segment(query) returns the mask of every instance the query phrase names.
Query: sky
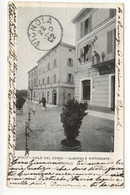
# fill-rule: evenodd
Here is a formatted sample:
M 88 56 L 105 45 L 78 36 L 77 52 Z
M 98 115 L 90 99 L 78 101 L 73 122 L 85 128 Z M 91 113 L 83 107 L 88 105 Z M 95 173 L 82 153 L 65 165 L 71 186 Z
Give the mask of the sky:
M 51 8 L 49 7 L 45 8 L 41 7 L 18 7 L 17 22 L 18 43 L 17 47 L 18 65 L 17 75 L 16 82 L 16 88 L 19 89 L 27 89 L 28 85 L 28 76 L 27 72 L 35 66 L 37 65 L 37 61 L 41 56 L 45 54 L 45 52 L 37 49 L 33 46 L 29 40 L 27 33 L 27 31 L 28 27 L 32 20 L 41 15 L 50 15 L 56 18 L 62 24 L 63 28 L 63 37 L 62 42 L 69 43 L 73 45 L 75 45 L 75 26 L 71 21 L 77 14 L 81 9 L 82 8 L 60 8 L 56 7 Z

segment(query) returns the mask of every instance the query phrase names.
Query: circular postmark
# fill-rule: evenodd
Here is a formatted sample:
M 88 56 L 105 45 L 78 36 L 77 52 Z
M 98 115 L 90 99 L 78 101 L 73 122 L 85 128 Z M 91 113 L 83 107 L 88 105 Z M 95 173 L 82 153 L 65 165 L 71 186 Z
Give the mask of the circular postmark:
M 31 43 L 35 48 L 39 50 L 46 51 L 53 49 L 58 45 L 59 45 L 62 40 L 63 34 L 63 28 L 61 24 L 55 17 L 47 15 L 41 15 L 33 20 L 30 24 L 28 28 L 28 37 Z

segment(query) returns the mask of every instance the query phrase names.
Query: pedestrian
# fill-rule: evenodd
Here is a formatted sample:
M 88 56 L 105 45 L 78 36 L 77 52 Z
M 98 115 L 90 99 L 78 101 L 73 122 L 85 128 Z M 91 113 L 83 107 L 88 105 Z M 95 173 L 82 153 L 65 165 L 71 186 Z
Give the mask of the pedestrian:
M 97 63 L 100 63 L 100 55 L 95 51 L 94 50 L 94 54 L 97 60 Z
M 42 103 L 44 108 L 46 109 L 46 98 L 44 97 L 42 97 Z

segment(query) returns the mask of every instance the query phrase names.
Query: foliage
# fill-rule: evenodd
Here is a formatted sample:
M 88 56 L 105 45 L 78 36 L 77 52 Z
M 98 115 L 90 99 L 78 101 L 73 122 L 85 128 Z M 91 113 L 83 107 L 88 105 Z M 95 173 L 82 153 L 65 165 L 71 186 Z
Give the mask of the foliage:
M 63 106 L 61 116 L 61 122 L 63 123 L 64 133 L 69 141 L 73 140 L 78 136 L 80 127 L 82 123 L 82 121 L 85 115 L 87 115 L 87 113 L 85 112 L 88 108 L 88 106 L 87 102 L 85 103 L 80 103 L 76 100 L 74 98 L 70 100 Z
M 23 106 L 26 100 L 27 96 L 27 91 L 25 90 L 17 90 L 16 93 L 16 108 L 20 110 Z

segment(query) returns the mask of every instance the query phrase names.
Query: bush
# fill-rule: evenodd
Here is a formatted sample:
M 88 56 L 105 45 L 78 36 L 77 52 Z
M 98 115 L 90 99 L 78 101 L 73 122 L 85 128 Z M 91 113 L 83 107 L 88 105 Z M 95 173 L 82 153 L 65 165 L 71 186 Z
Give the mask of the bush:
M 27 97 L 27 93 L 26 90 L 17 90 L 16 93 L 16 108 L 19 110 L 22 108 L 25 102 Z
M 87 113 L 85 112 L 88 108 L 88 106 L 87 102 L 85 103 L 80 103 L 76 100 L 74 99 L 70 99 L 72 100 L 67 101 L 67 103 L 63 106 L 61 116 L 61 122 L 63 123 L 64 133 L 67 139 L 67 140 L 71 142 L 72 140 L 76 140 L 75 139 L 79 134 L 79 130 L 82 123 L 82 121 L 85 115 L 87 115 Z

